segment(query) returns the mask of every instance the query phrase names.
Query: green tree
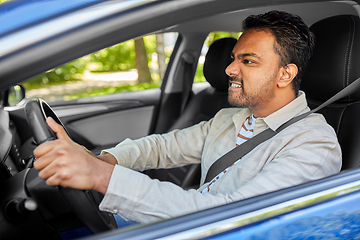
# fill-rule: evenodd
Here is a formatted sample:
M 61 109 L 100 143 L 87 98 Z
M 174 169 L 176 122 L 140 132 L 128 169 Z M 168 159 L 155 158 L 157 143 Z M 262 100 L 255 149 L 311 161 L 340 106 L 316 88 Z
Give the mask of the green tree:
M 166 62 L 165 64 L 166 59 L 164 41 L 164 35 L 162 34 L 157 34 L 156 37 L 156 48 L 158 64 L 158 72 L 161 80 L 163 77 L 165 72 L 166 66 Z
M 50 70 L 27 81 L 24 85 L 27 89 L 38 88 L 54 84 L 60 84 L 72 81 L 77 81 L 82 80 L 84 72 L 87 71 L 98 73 L 109 72 L 126 71 L 137 68 L 139 73 L 139 82 L 143 83 L 158 82 L 160 73 L 153 71 L 156 67 L 152 61 L 152 55 L 157 52 L 156 35 L 149 35 L 139 40 L 139 46 L 135 49 L 135 41 L 131 40 L 103 49 L 63 65 Z M 150 63 L 152 68 L 150 71 L 149 67 Z M 162 46 L 162 51 L 164 51 L 164 47 Z M 136 54 L 137 50 L 139 58 Z
M 106 48 L 92 54 L 88 55 L 90 57 L 89 62 L 94 66 L 89 68 L 93 72 L 107 72 L 126 71 L 135 68 L 135 57 L 136 57 L 134 49 L 134 41 L 128 41 Z
M 228 37 L 232 37 L 238 39 L 241 34 L 242 33 L 232 32 L 213 32 L 209 34 L 205 42 L 206 46 L 208 46 L 208 47 L 216 40 L 222 38 Z
M 138 82 L 141 83 L 150 83 L 152 80 L 150 72 L 148 65 L 148 59 L 145 44 L 143 38 L 137 38 L 139 39 L 135 39 L 135 51 L 136 57 L 135 61 L 136 67 L 138 71 Z
M 82 75 L 87 67 L 87 57 L 83 57 L 59 67 L 50 70 L 33 78 L 29 79 L 29 80 L 23 83 L 24 87 L 29 89 L 32 88 L 40 88 L 49 84 L 61 84 L 65 82 L 73 81 L 77 81 L 82 79 Z

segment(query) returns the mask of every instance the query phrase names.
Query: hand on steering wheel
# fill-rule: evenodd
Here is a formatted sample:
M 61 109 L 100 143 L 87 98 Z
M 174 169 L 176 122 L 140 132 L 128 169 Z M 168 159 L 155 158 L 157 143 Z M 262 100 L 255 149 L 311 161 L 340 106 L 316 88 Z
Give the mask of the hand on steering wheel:
M 47 103 L 40 99 L 33 99 L 28 102 L 25 108 L 27 119 L 34 136 L 35 141 L 41 145 L 35 149 L 34 154 L 37 159 L 34 164 L 35 168 L 30 170 L 26 180 L 29 193 L 36 199 L 39 192 L 39 188 L 46 188 L 46 185 L 54 186 L 60 185 L 58 189 L 72 210 L 83 223 L 94 233 L 118 227 L 111 213 L 101 212 L 98 208 L 99 202 L 94 201 L 97 197 L 95 191 L 84 191 L 94 189 L 100 192 L 106 193 L 106 184 L 110 178 L 113 166 L 97 159 L 93 157 L 85 151 L 83 147 L 77 144 L 70 139 L 65 128 L 59 119 Z M 39 177 L 46 180 L 47 185 L 41 181 Z M 32 186 L 35 181 L 38 185 Z M 102 180 L 96 180 L 100 176 Z
M 47 181 L 45 182 L 51 186 L 55 186 L 60 185 L 64 187 L 68 187 L 85 190 L 96 190 L 101 193 L 105 194 L 108 182 L 109 182 L 113 168 L 113 166 L 95 158 L 86 152 L 84 148 L 71 140 L 62 126 L 58 124 L 50 117 L 45 120 L 51 129 L 56 135 L 58 139 L 43 143 L 34 150 L 34 154 L 37 160 L 35 161 L 34 166 L 36 169 L 40 170 L 39 176 Z

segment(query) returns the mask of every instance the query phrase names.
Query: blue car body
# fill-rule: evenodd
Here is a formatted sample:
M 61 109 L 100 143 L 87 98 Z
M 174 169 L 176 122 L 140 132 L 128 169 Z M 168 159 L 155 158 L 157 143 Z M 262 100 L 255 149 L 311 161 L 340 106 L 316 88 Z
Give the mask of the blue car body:
M 5 35 L 10 32 L 12 32 L 28 27 L 37 23 L 40 23 L 60 15 L 66 14 L 71 12 L 77 9 L 81 9 L 103 1 L 95 0 L 69 1 L 56 1 L 28 0 L 19 1 L 13 1 L 4 3 L 0 7 L 0 18 L 2 22 L 7 22 L 2 27 L 0 31 L 0 35 Z M 20 19 L 19 16 L 23 16 Z

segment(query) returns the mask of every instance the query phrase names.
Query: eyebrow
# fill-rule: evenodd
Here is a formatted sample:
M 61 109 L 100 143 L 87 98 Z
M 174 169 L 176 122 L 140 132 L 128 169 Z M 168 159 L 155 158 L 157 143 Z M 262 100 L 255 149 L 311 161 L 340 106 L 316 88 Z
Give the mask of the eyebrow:
M 251 53 L 253 52 L 249 53 L 237 54 L 236 58 L 237 57 L 239 59 L 240 59 L 251 56 L 252 57 L 258 58 L 259 60 L 260 56 L 259 56 L 255 53 Z M 231 52 L 231 57 L 233 58 L 236 56 L 232 53 Z

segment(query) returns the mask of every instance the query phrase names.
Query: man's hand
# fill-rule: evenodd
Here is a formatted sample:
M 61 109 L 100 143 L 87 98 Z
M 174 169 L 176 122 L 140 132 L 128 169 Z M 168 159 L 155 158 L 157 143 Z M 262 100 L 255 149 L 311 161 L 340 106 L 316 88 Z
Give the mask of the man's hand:
M 114 166 L 104 161 L 100 161 L 96 158 L 92 156 L 81 146 L 72 141 L 66 133 L 64 129 L 51 118 L 47 118 L 47 123 L 56 134 L 59 139 L 41 144 L 34 151 L 35 158 L 34 167 L 40 171 L 39 176 L 44 179 L 45 179 L 47 184 L 53 186 L 59 185 L 78 189 L 89 190 L 93 189 L 105 194 L 107 189 Z

